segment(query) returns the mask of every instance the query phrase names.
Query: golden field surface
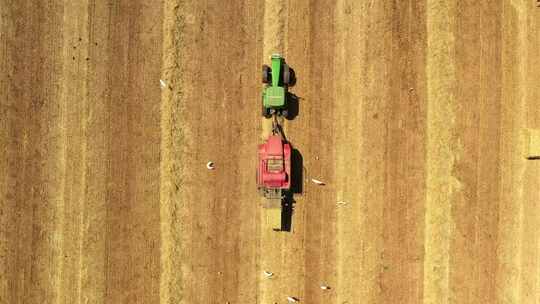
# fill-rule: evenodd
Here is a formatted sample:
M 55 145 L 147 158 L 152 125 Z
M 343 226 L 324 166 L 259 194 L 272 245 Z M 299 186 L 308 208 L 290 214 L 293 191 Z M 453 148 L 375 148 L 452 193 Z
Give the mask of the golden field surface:
M 290 296 L 302 303 L 339 304 L 416 303 L 429 304 L 540 304 L 540 158 L 540 96 L 540 8 L 534 0 L 462 1 L 426 0 L 324 0 L 162 0 L 0 1 L 0 256 L 0 304 L 186 303 L 201 304 L 287 303 Z M 295 195 L 289 231 L 272 231 L 255 186 L 256 148 L 269 133 L 271 122 L 261 117 L 261 67 L 275 51 L 281 53 L 296 73 L 297 83 L 290 91 L 299 97 L 297 116 L 282 125 L 287 139 L 301 153 L 302 193 Z M 215 162 L 215 170 L 206 170 L 207 161 Z M 312 183 L 313 178 L 325 181 L 324 187 Z M 264 270 L 275 274 L 267 279 Z

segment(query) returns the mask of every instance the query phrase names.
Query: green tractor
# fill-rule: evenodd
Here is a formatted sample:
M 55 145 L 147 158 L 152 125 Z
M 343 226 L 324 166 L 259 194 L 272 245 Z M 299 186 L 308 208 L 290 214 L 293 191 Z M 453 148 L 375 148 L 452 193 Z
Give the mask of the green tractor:
M 279 54 L 272 54 L 271 59 L 271 66 L 263 65 L 262 70 L 262 80 L 266 85 L 263 91 L 262 98 L 262 115 L 267 118 L 271 118 L 275 114 L 287 118 L 289 114 L 287 106 L 288 91 L 288 87 L 294 85 L 294 71 L 285 63 L 285 59 Z

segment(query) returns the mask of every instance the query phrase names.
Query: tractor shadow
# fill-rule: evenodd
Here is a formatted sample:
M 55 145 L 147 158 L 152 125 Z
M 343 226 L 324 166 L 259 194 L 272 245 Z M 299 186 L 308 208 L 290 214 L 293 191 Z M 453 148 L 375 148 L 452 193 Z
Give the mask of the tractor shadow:
M 287 100 L 287 106 L 288 114 L 286 118 L 288 120 L 293 120 L 298 116 L 299 112 L 300 105 L 299 100 L 302 99 L 293 93 L 289 92 L 288 91 L 286 96 Z
M 287 108 L 288 111 L 287 120 L 293 120 L 298 116 L 299 112 L 299 106 L 300 108 L 299 102 L 301 98 L 293 93 L 292 93 L 287 90 L 286 96 Z M 295 69 L 290 68 L 291 79 L 288 88 L 293 87 L 295 86 L 297 81 L 296 74 L 294 70 Z
M 295 194 L 301 194 L 303 190 L 303 159 L 302 155 L 298 149 L 293 148 L 291 152 L 291 190 L 286 192 L 284 197 L 282 201 L 282 208 L 281 221 L 282 225 L 281 230 L 282 231 L 290 232 L 292 228 L 292 218 L 294 211 L 294 206 L 296 202 L 294 199 Z

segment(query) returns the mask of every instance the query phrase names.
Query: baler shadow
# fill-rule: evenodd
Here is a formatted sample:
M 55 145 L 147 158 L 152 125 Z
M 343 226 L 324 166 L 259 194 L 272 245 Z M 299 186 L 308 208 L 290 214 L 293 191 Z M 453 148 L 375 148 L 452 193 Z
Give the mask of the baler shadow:
M 292 218 L 294 211 L 294 206 L 296 202 L 294 199 L 294 194 L 301 194 L 303 189 L 303 157 L 298 149 L 293 148 L 291 152 L 291 189 L 285 193 L 285 195 L 282 201 L 281 231 L 285 231 L 290 232 L 292 227 Z
M 294 211 L 294 207 L 295 201 L 292 192 L 287 192 L 284 197 L 282 201 L 281 223 L 281 231 L 290 232 L 292 227 L 292 216 Z
M 301 194 L 303 191 L 303 157 L 299 150 L 294 147 L 291 152 L 291 173 L 292 177 L 291 184 L 291 192 L 295 194 Z

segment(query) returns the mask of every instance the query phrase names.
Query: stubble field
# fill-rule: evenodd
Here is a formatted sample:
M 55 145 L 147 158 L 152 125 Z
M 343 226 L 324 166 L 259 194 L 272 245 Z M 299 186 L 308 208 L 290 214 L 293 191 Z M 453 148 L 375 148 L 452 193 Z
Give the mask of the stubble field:
M 540 298 L 540 160 L 527 159 L 530 130 L 540 129 L 540 10 L 534 1 L 354 1 L 350 0 L 128 1 L 22 1 L 0 1 L 0 299 L 0 303 L 161 303 L 287 303 L 287 295 L 306 303 L 336 304 L 371 303 L 462 303 L 539 304 Z M 290 90 L 300 98 L 297 118 L 283 123 L 286 137 L 302 155 L 303 193 L 296 195 L 289 232 L 272 232 L 255 187 L 256 147 L 269 132 L 271 122 L 260 117 L 261 66 L 274 51 L 283 54 L 296 73 L 298 83 Z M 326 182 L 325 187 L 313 184 L 312 177 Z M 207 161 L 215 162 L 215 170 L 206 170 Z M 275 273 L 266 279 L 263 270 Z

